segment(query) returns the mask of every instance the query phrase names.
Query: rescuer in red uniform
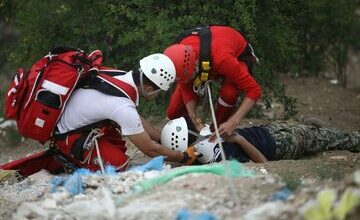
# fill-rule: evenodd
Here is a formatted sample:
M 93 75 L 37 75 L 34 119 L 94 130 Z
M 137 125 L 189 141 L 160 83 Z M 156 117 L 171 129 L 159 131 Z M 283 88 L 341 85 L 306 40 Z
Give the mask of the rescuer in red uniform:
M 176 69 L 176 78 L 177 86 L 171 97 L 170 103 L 167 112 L 167 117 L 170 119 L 186 116 L 190 119 L 197 129 L 203 125 L 196 115 L 196 109 L 202 84 L 208 80 L 221 80 L 221 86 L 216 106 L 216 116 L 219 129 L 221 135 L 231 135 L 238 124 L 247 113 L 258 100 L 261 94 L 260 86 L 250 74 L 253 62 L 259 62 L 251 46 L 242 35 L 236 30 L 227 26 L 201 26 L 184 32 L 178 38 L 177 43 L 170 46 L 163 52 L 174 62 Z M 241 91 L 245 94 L 239 108 L 236 111 L 236 103 Z

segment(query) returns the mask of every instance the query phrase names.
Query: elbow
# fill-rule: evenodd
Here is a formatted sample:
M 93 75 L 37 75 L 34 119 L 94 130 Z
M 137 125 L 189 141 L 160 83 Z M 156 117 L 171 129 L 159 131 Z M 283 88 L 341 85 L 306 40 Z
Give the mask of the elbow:
M 261 95 L 262 95 L 262 91 L 260 85 L 257 85 L 256 91 L 257 95 L 257 100 L 260 99 Z
M 153 143 L 151 147 L 147 148 L 145 148 L 142 152 L 147 156 L 152 158 L 160 155 L 158 148 L 155 143 L 156 142 L 151 142 Z
M 262 158 L 257 158 L 259 159 L 253 161 L 256 163 L 264 163 L 268 161 L 265 157 L 260 157 Z
M 152 158 L 161 155 L 155 150 L 147 150 L 142 152 L 147 156 Z
M 261 159 L 260 162 L 260 163 L 264 163 L 268 161 L 265 157 Z
M 255 103 L 260 99 L 261 95 L 261 87 L 258 85 L 254 86 L 252 89 L 248 89 L 247 93 L 246 91 L 246 96 L 255 102 Z

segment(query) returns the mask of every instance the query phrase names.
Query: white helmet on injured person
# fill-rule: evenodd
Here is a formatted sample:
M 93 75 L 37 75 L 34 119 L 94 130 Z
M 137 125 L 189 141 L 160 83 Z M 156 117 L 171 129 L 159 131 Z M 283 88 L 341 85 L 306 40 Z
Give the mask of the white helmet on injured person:
M 188 146 L 188 129 L 186 121 L 183 117 L 172 120 L 170 120 L 163 128 L 161 132 L 161 144 L 165 146 L 170 149 L 177 151 L 182 152 L 186 150 Z
M 181 152 L 185 151 L 188 146 L 188 140 L 189 132 L 187 124 L 185 119 L 182 117 L 170 121 L 166 124 L 162 130 L 161 135 L 161 144 L 170 149 Z M 210 142 L 206 139 L 198 143 L 194 144 L 194 148 L 197 153 L 197 161 L 204 164 L 212 162 L 216 160 L 220 154 L 220 150 L 219 146 L 217 142 Z M 212 133 L 208 125 L 204 125 L 206 126 L 200 131 L 200 136 L 207 136 Z M 222 142 L 225 140 L 221 139 L 220 141 Z
M 176 71 L 174 63 L 173 63 L 169 57 L 163 54 L 159 53 L 155 54 L 153 54 L 146 57 L 140 60 L 140 68 L 142 73 L 162 90 L 167 91 L 175 80 L 176 76 Z
M 220 147 L 217 141 L 211 142 L 210 143 L 208 139 L 206 139 L 194 145 L 194 150 L 198 153 L 197 157 L 197 161 L 203 164 L 212 163 L 210 162 L 215 162 L 216 160 L 220 155 L 221 151 L 220 152 Z M 206 125 L 200 132 L 200 135 L 205 136 L 206 136 L 212 133 L 211 132 L 209 128 L 210 127 Z M 221 137 L 220 141 L 222 142 L 224 141 Z

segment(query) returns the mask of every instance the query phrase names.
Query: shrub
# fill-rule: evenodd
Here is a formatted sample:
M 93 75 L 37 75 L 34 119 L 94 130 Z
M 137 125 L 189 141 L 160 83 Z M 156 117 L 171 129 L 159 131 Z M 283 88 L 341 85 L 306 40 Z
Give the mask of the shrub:
M 359 30 L 358 20 L 354 13 L 357 1 L 353 0 L 340 1 L 334 0 L 274 1 L 248 0 L 207 0 L 193 1 L 189 0 L 179 1 L 152 0 L 116 1 L 94 1 L 86 0 L 78 1 L 64 0 L 60 2 L 47 0 L 42 1 L 32 0 L 3 0 L 0 4 L 0 12 L 4 14 L 0 19 L 5 19 L 19 30 L 20 38 L 16 46 L 7 48 L 9 61 L 17 66 L 29 65 L 43 55 L 51 48 L 61 45 L 79 47 L 87 51 L 100 48 L 105 54 L 106 64 L 126 70 L 130 70 L 137 65 L 140 58 L 155 52 L 160 52 L 170 44 L 176 35 L 186 28 L 195 26 L 199 24 L 226 24 L 242 31 L 253 45 L 262 62 L 262 66 L 255 70 L 254 76 L 262 85 L 264 92 L 263 99 L 268 103 L 275 99 L 280 101 L 287 106 L 287 118 L 295 114 L 294 105 L 295 100 L 285 96 L 284 87 L 277 81 L 278 72 L 290 72 L 302 74 L 318 74 L 330 59 L 335 66 L 335 70 L 341 74 L 344 66 L 349 45 L 357 43 L 354 30 Z M 142 110 L 149 114 L 164 108 L 164 105 L 157 105 L 165 100 L 162 96 L 160 100 L 147 104 Z

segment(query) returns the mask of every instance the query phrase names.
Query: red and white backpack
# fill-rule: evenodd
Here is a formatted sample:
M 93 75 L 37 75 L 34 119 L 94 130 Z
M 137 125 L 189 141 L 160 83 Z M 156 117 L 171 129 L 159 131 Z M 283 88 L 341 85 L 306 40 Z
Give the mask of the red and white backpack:
M 5 97 L 5 118 L 16 120 L 19 132 L 22 136 L 34 139 L 44 143 L 52 137 L 54 129 L 65 107 L 67 102 L 77 85 L 89 76 L 93 74 L 97 74 L 102 63 L 102 55 L 101 51 L 97 50 L 88 55 L 79 49 L 65 48 L 56 48 L 33 65 L 31 69 L 19 68 L 13 78 Z

